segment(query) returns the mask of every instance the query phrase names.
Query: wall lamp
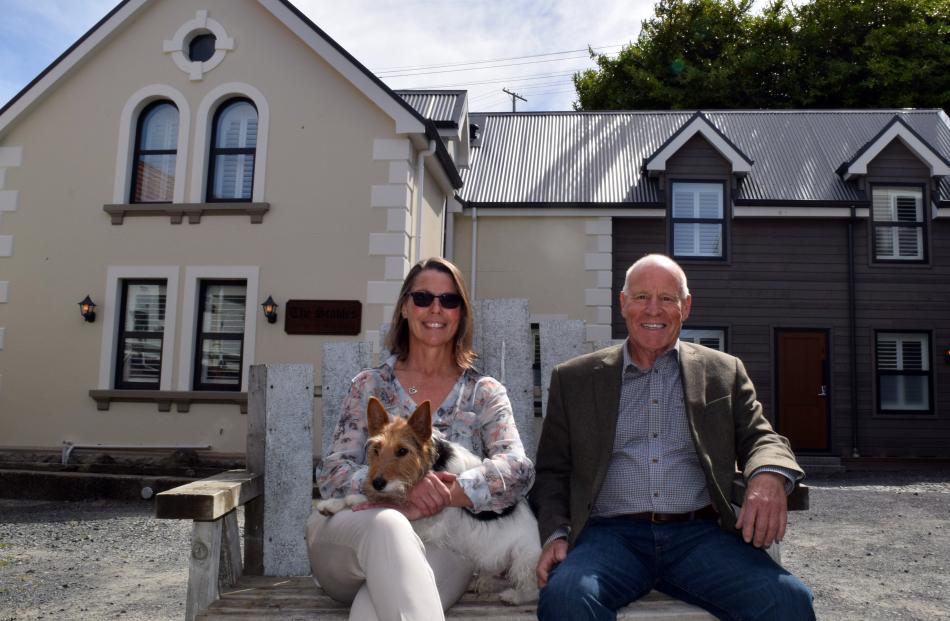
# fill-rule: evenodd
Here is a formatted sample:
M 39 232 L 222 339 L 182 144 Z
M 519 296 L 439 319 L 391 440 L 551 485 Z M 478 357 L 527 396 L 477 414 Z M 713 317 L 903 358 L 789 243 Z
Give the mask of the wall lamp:
M 86 322 L 94 322 L 96 317 L 95 309 L 96 305 L 87 294 L 82 301 L 78 303 L 80 310 L 82 316 Z
M 277 310 L 278 304 L 275 303 L 272 296 L 268 296 L 267 300 L 261 305 L 265 316 L 268 322 L 272 324 L 276 322 L 278 317 Z

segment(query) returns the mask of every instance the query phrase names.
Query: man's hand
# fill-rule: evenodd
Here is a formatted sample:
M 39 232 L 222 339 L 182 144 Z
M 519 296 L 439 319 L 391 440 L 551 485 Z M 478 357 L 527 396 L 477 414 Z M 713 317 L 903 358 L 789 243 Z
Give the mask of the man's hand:
M 558 538 L 548 543 L 543 549 L 539 559 L 536 571 L 538 587 L 543 588 L 547 583 L 549 575 L 555 566 L 561 562 L 566 558 L 568 547 L 566 538 Z
M 747 543 L 751 542 L 757 547 L 767 547 L 776 541 L 780 542 L 785 534 L 787 522 L 787 500 L 785 492 L 786 477 L 773 472 L 759 472 L 748 481 L 745 497 L 737 519 L 736 528 L 741 529 L 743 538 Z

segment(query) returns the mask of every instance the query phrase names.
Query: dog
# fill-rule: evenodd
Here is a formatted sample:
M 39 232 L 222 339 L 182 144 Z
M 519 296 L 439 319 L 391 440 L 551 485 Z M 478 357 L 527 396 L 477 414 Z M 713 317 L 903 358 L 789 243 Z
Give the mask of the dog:
M 517 606 L 537 599 L 536 566 L 541 552 L 537 522 L 524 498 L 501 512 L 486 511 L 475 513 L 463 508 L 447 507 L 437 515 L 412 521 L 413 528 L 425 543 L 453 551 L 473 562 L 479 572 L 473 589 L 482 593 L 500 590 L 499 597 L 505 603 Z M 458 474 L 481 464 L 483 460 L 462 446 L 448 441 L 432 430 L 430 404 L 427 400 L 407 419 L 389 416 L 379 399 L 371 397 L 367 406 L 369 437 L 366 443 L 369 471 L 363 487 L 364 493 L 323 500 L 316 505 L 319 512 L 330 515 L 364 502 L 399 505 L 404 503 L 410 489 L 430 471 L 442 471 Z M 507 579 L 507 585 L 499 579 L 503 573 Z

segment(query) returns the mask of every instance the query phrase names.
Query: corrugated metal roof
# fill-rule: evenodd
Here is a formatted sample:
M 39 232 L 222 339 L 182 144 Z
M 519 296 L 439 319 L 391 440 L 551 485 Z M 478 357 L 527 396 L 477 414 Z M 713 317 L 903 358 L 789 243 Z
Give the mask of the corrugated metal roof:
M 397 90 L 396 93 L 400 96 L 414 109 L 424 117 L 440 124 L 452 123 L 457 127 L 463 112 L 466 91 L 406 90 Z
M 471 120 L 481 126 L 480 147 L 473 149 L 470 169 L 462 172 L 464 184 L 459 196 L 472 204 L 518 204 L 591 206 L 617 204 L 644 205 L 661 203 L 657 181 L 642 173 L 642 163 L 696 113 L 692 111 L 658 112 L 472 113 Z M 944 158 L 950 159 L 950 124 L 939 110 L 870 110 L 866 111 L 704 111 L 709 121 L 755 162 L 751 173 L 742 181 L 735 199 L 753 201 L 861 201 L 866 199 L 854 183 L 843 181 L 835 169 L 851 158 L 897 114 Z M 943 183 L 942 198 L 949 198 L 950 184 Z

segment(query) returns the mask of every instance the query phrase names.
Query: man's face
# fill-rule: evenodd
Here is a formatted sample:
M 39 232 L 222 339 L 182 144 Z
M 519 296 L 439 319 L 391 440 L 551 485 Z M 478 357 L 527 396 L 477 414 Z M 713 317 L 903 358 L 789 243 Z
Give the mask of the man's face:
M 689 315 L 692 297 L 687 296 L 685 300 L 680 298 L 680 284 L 675 274 L 668 268 L 661 265 L 647 263 L 631 273 L 626 285 L 626 293 L 620 293 L 621 313 L 625 320 L 628 331 L 633 353 L 647 356 L 651 364 L 657 355 L 671 348 L 678 337 L 682 325 Z

